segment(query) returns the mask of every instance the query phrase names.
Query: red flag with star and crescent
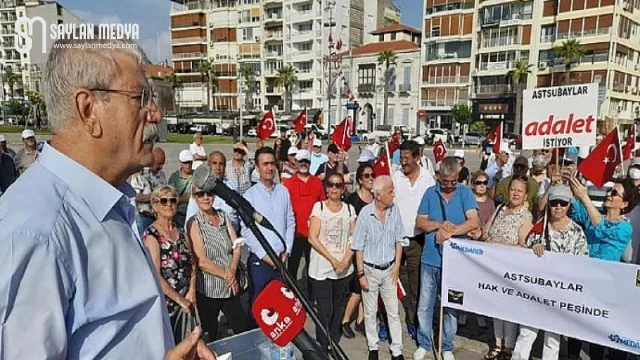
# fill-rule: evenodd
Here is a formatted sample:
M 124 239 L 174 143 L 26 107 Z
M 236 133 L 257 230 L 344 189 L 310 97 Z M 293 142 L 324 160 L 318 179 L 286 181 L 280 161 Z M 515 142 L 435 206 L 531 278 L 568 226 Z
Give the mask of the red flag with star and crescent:
M 305 107 L 294 121 L 295 131 L 296 133 L 300 133 L 303 132 L 304 128 L 307 123 L 307 111 L 306 107 Z
M 383 147 L 380 151 L 377 159 L 373 167 L 373 172 L 375 176 L 389 175 L 391 174 L 391 170 L 389 162 L 389 158 L 386 153 L 386 148 Z
M 635 124 L 630 127 L 625 145 L 623 149 L 623 160 L 630 160 L 633 155 L 634 150 L 636 146 L 636 126 Z
M 582 173 L 585 178 L 593 183 L 597 188 L 602 188 L 604 184 L 613 178 L 617 166 L 622 163 L 622 154 L 620 154 L 620 144 L 617 126 L 608 134 L 598 146 L 594 148 L 587 158 L 578 166 L 578 170 Z
M 352 146 L 350 137 L 353 135 L 353 121 L 350 116 L 347 116 L 341 123 L 337 125 L 332 136 L 332 142 L 344 151 L 348 151 Z
M 445 146 L 441 139 L 434 144 L 433 153 L 436 164 L 442 161 L 446 156 L 447 151 Z
M 258 124 L 256 131 L 257 132 L 257 136 L 260 140 L 264 140 L 268 138 L 276 131 L 274 118 L 272 110 L 270 110 L 264 114 L 261 120 Z
M 389 152 L 390 154 L 394 154 L 395 151 L 400 148 L 401 139 L 400 132 L 396 130 L 393 135 L 392 134 L 391 140 L 388 144 Z

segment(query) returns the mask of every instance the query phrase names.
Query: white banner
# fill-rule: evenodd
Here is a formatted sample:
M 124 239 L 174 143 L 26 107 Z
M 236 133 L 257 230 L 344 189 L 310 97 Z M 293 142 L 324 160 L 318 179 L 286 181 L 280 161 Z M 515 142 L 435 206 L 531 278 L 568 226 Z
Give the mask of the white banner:
M 442 292 L 443 306 L 485 315 L 634 353 L 640 354 L 640 266 L 604 261 L 581 256 L 564 255 L 547 252 L 541 257 L 537 257 L 532 250 L 514 247 L 453 239 L 445 243 L 443 254 Z
M 559 147 L 564 148 L 578 146 L 594 146 L 597 129 L 598 105 L 598 83 L 541 88 L 523 91 L 522 136 L 522 149 L 538 149 Z

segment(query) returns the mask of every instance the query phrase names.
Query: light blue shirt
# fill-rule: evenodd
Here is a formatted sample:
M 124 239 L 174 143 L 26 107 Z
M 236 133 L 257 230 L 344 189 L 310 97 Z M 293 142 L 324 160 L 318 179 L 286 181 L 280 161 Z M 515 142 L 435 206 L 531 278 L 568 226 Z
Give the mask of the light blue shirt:
M 234 229 L 239 230 L 239 220 L 237 216 L 236 211 L 223 200 L 219 197 L 215 196 L 212 206 L 215 209 L 221 210 L 225 212 L 229 217 L 234 227 Z M 193 195 L 189 199 L 186 215 L 185 230 L 187 230 L 188 220 L 193 216 L 197 214 L 198 210 L 198 206 Z M 237 191 L 237 188 L 234 182 L 227 178 L 224 178 L 223 183 L 228 186 L 232 190 Z
M 498 184 L 496 184 L 496 176 L 500 169 L 495 161 L 488 165 L 488 166 L 485 171 L 488 176 L 488 183 L 487 187 L 488 189 L 493 187 Z M 503 177 L 504 179 L 504 175 L 503 173 Z
M 309 173 L 313 175 L 317 175 L 316 173 L 322 164 L 328 162 L 328 159 L 329 160 L 327 155 L 323 153 L 315 154 L 317 153 L 312 152 L 311 155 L 311 163 L 309 169 Z
M 135 221 L 134 191 L 126 182 L 121 189 L 117 189 L 49 145 L 45 145 L 44 150 L 37 160 L 0 199 L 0 274 L 0 358 L 5 359 L 162 359 L 174 342 L 163 294 L 148 252 L 139 238 Z
M 365 262 L 375 265 L 382 266 L 386 265 L 395 259 L 396 251 L 396 243 L 401 243 L 405 233 L 403 222 L 399 208 L 395 204 L 388 208 L 384 225 L 380 222 L 375 213 L 375 201 L 362 208 L 358 216 L 354 232 L 351 249 L 355 251 L 363 251 L 363 258 Z
M 258 226 L 260 230 L 276 253 L 280 254 L 285 251 L 290 255 L 293 243 L 295 226 L 295 220 L 288 190 L 282 184 L 273 184 L 270 192 L 262 182 L 259 182 L 250 188 L 244 195 L 245 199 L 254 206 L 255 210 L 265 217 L 274 227 L 284 239 L 286 244 L 286 249 L 276 234 L 259 225 Z M 262 259 L 266 254 L 266 252 L 248 228 L 243 223 L 241 233 L 250 249 L 258 258 Z

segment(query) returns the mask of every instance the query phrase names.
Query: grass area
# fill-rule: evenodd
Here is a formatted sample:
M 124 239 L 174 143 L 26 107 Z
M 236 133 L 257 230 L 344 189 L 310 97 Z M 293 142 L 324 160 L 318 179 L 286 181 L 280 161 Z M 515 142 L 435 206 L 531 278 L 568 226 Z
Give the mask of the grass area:
M 203 135 L 203 144 L 233 144 L 233 137 L 229 136 L 213 135 Z M 189 144 L 193 143 L 193 134 L 183 134 L 169 133 L 166 142 L 171 143 L 176 143 Z M 248 143 L 255 143 L 257 138 L 246 137 L 242 138 Z
M 4 125 L 0 125 L 0 133 L 3 134 L 16 133 L 20 133 L 25 129 L 24 126 Z M 44 128 L 39 130 L 34 128 L 30 128 L 37 134 L 43 134 L 47 135 L 50 134 L 48 128 Z

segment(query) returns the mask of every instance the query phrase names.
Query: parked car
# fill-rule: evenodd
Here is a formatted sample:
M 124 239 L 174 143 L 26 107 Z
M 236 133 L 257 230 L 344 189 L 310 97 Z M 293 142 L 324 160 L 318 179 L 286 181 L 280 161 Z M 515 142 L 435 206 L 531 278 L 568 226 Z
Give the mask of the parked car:
M 207 124 L 195 124 L 190 127 L 189 132 L 194 134 L 198 132 L 202 133 L 204 135 L 215 134 L 214 129 L 215 131 L 215 127 L 211 125 Z
M 356 132 L 359 140 L 362 141 L 368 142 L 369 138 L 370 138 L 374 135 L 373 134 L 366 130 L 362 129 L 358 130 Z
M 326 130 L 322 125 L 318 124 L 307 124 L 306 123 L 305 128 L 307 130 L 307 134 L 308 132 L 312 132 L 316 135 L 315 136 L 321 139 L 326 139 L 330 138 Z
M 427 129 L 425 133 L 425 140 L 428 145 L 434 145 L 438 140 L 442 140 L 442 142 L 449 145 L 453 144 L 454 140 L 453 134 L 447 129 L 435 128 Z
M 486 137 L 481 133 L 473 132 L 469 132 L 464 135 L 464 144 L 467 145 L 479 145 L 484 141 Z
M 247 136 L 250 137 L 257 137 L 257 132 L 255 127 L 251 127 L 247 132 Z

